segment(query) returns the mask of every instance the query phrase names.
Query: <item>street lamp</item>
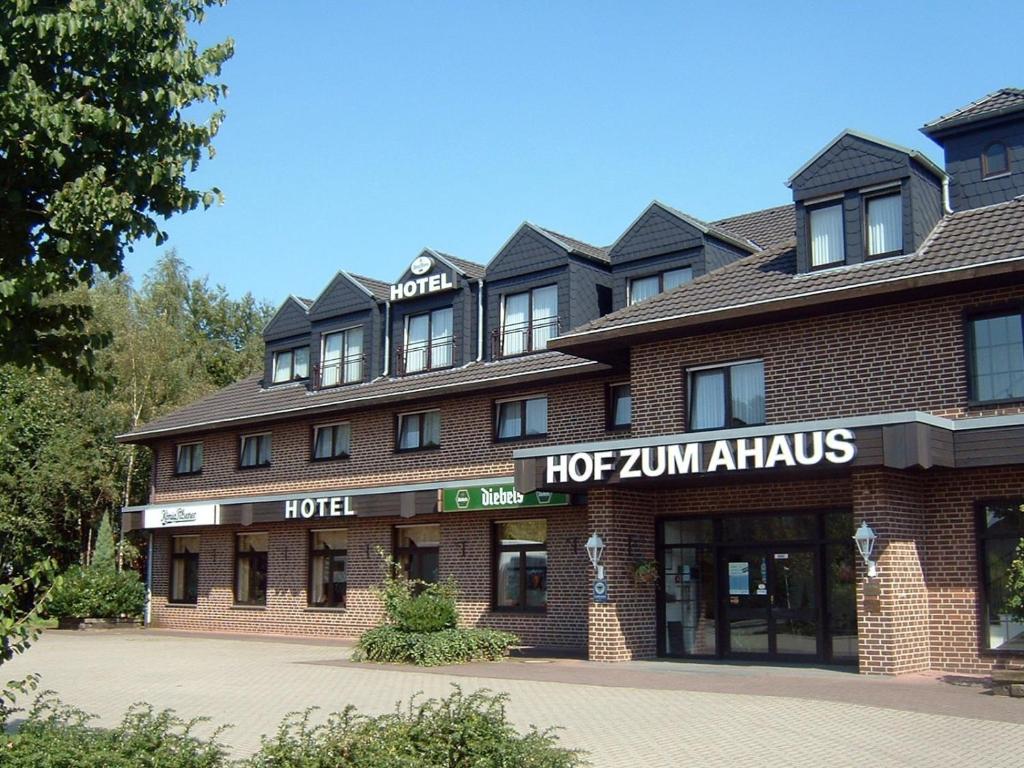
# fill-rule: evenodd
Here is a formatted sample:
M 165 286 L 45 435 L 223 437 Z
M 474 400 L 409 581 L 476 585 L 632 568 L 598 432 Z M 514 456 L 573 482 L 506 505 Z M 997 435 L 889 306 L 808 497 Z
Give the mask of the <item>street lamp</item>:
M 868 568 L 868 577 L 873 578 L 877 576 L 877 571 L 876 564 L 871 557 L 877 537 L 875 533 L 864 520 L 861 525 L 857 530 L 853 538 L 857 546 L 859 552 Z
M 604 579 L 604 566 L 599 564 L 605 550 L 605 544 L 599 535 L 595 532 L 590 537 L 585 544 L 585 548 L 589 558 L 593 566 L 597 571 L 597 579 Z

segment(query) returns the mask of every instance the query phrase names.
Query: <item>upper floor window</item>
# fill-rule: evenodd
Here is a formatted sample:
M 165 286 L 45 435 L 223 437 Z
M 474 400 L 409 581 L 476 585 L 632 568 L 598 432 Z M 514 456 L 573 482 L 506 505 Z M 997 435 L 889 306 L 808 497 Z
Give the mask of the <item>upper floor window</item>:
M 398 420 L 397 450 L 402 451 L 408 451 L 440 447 L 440 430 L 441 424 L 440 411 L 434 410 L 424 412 L 400 414 Z
M 319 425 L 314 428 L 313 445 L 313 460 L 324 460 L 347 457 L 350 453 L 351 431 L 349 423 L 338 423 L 340 424 Z
M 363 332 L 361 326 L 342 331 L 328 334 L 323 337 L 323 351 L 321 359 L 321 386 L 327 387 L 357 382 L 362 380 L 363 347 Z
M 557 335 L 558 323 L 558 289 L 556 284 L 521 293 L 504 296 L 501 332 L 501 355 L 507 356 L 545 349 L 547 341 Z
M 903 247 L 902 234 L 902 198 L 899 192 L 892 194 L 888 194 L 866 198 L 867 250 L 868 256 L 900 253 Z
M 309 605 L 319 607 L 344 607 L 346 598 L 347 578 L 346 567 L 347 545 L 347 531 L 343 529 L 310 531 L 310 550 L 309 554 L 310 574 L 308 597 Z
M 309 378 L 309 347 L 305 346 L 287 350 L 273 352 L 273 383 L 280 383 Z
M 496 439 L 501 440 L 512 440 L 533 437 L 539 437 L 547 434 L 547 396 L 496 402 Z
M 693 370 L 689 372 L 690 395 L 690 411 L 689 424 L 691 430 L 700 430 L 738 427 L 763 424 L 765 418 L 764 370 L 762 361 L 754 361 L 719 367 Z
M 269 466 L 271 462 L 271 433 L 260 433 L 262 434 L 245 435 L 241 437 L 240 454 L 240 467 L 247 468 Z
M 986 402 L 1024 399 L 1024 335 L 1021 312 L 1008 312 L 972 318 L 968 324 L 968 344 L 970 375 L 970 399 L 977 402 Z
M 843 207 L 841 203 L 809 209 L 810 251 L 812 267 L 818 267 L 845 261 L 845 253 L 843 219 Z
M 203 443 L 190 443 L 188 444 L 181 444 L 176 446 L 176 455 L 175 474 L 180 475 L 184 475 L 197 474 L 201 472 L 203 463 Z
M 982 154 L 982 174 L 984 178 L 1005 174 L 1009 172 L 1009 157 L 1006 145 L 1001 142 L 994 142 L 986 146 Z
M 692 280 L 692 268 L 686 267 L 678 269 L 670 270 L 658 274 L 632 279 L 629 284 L 629 292 L 628 303 L 633 304 L 651 297 L 659 293 L 669 290 Z
M 608 392 L 608 401 L 607 424 L 608 429 L 628 429 L 631 425 L 631 389 L 629 383 L 610 385 Z
M 453 311 L 451 306 L 407 318 L 405 334 L 405 372 L 410 373 L 426 370 L 449 367 L 453 364 L 453 348 L 454 344 L 453 325 Z

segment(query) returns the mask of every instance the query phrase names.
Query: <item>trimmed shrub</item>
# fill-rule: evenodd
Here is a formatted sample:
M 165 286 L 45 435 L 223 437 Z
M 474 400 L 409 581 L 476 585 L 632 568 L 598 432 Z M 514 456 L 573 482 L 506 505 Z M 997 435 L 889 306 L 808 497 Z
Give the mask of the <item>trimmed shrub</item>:
M 62 577 L 61 581 L 52 592 L 46 606 L 47 614 L 57 617 L 77 617 L 116 618 L 122 616 L 140 616 L 145 605 L 146 593 L 145 586 L 135 571 L 118 571 L 105 568 L 73 566 Z
M 353 660 L 362 661 L 401 663 L 410 663 L 423 666 L 433 666 L 462 663 L 480 660 L 499 660 L 508 654 L 509 648 L 518 642 L 518 638 L 510 633 L 488 629 L 466 629 L 452 628 L 431 632 L 408 631 L 392 625 L 384 625 L 367 631 L 361 635 L 353 652 Z
M 260 751 L 247 763 L 247 768 L 449 768 L 575 768 L 586 764 L 579 752 L 559 747 L 551 729 L 539 732 L 535 727 L 522 736 L 509 723 L 505 708 L 507 696 L 484 691 L 465 694 L 457 687 L 447 698 L 416 703 L 415 698 L 406 708 L 378 717 L 361 716 L 352 707 L 329 716 L 325 724 L 310 725 L 311 710 L 288 717 L 273 738 L 264 737 Z

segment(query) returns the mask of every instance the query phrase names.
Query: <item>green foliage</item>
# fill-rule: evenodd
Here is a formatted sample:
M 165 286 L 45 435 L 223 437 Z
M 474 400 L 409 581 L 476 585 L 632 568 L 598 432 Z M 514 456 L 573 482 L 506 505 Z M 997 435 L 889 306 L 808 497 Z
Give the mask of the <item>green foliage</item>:
M 100 523 L 96 537 L 93 557 L 90 565 L 94 570 L 103 571 L 116 571 L 116 557 L 114 536 L 110 520 L 110 514 L 106 513 L 101 516 Z
M 522 736 L 509 723 L 506 711 L 507 696 L 484 691 L 465 694 L 457 687 L 447 698 L 418 702 L 414 699 L 408 706 L 378 717 L 362 716 L 351 707 L 340 713 L 333 713 L 322 725 L 311 725 L 310 711 L 287 718 L 275 736 L 263 739 L 260 751 L 246 763 L 247 768 L 452 768 L 571 768 L 586 765 L 580 753 L 557 746 L 557 739 L 551 730 L 539 731 L 534 728 Z
M 407 663 L 423 666 L 433 666 L 462 663 L 481 660 L 488 661 L 499 660 L 507 655 L 510 648 L 518 642 L 518 638 L 512 634 L 496 630 L 476 628 L 452 628 L 435 631 L 408 631 L 392 625 L 385 625 L 368 630 L 360 636 L 353 654 L 354 660 L 390 663 Z
M 228 765 L 224 748 L 217 741 L 217 734 L 211 739 L 198 738 L 192 731 L 202 720 L 183 721 L 167 710 L 158 712 L 147 705 L 134 705 L 116 728 L 107 730 L 90 727 L 91 716 L 75 708 L 62 705 L 49 694 L 38 699 L 16 734 L 6 737 L 7 744 L 0 743 L 0 760 L 5 768 L 136 768 L 143 765 L 152 768 L 218 768 Z
M 202 22 L 206 9 L 225 0 L 9 0 L 0 7 L 0 361 L 55 368 L 87 383 L 95 351 L 107 338 L 88 327 L 89 304 L 67 300 L 65 293 L 81 283 L 90 284 L 101 273 L 113 276 L 121 271 L 125 250 L 142 237 L 155 237 L 158 245 L 166 239 L 158 220 L 215 202 L 221 192 L 192 189 L 185 176 L 196 169 L 204 153 L 213 157 L 212 141 L 225 115 L 210 107 L 226 95 L 227 87 L 215 80 L 234 51 L 230 38 L 203 51 L 189 35 L 189 25 Z M 201 114 L 201 122 L 185 117 Z
M 439 583 L 431 583 L 408 578 L 401 566 L 383 550 L 377 549 L 382 562 L 383 577 L 376 591 L 381 600 L 388 620 L 399 629 L 412 632 L 432 632 L 456 626 L 458 618 L 456 602 L 458 592 L 455 583 L 449 580 Z
M 135 571 L 130 570 L 118 571 L 112 568 L 99 567 L 95 564 L 87 567 L 73 566 L 62 577 L 60 585 L 53 590 L 47 608 L 49 615 L 60 617 L 116 618 L 124 616 L 133 617 L 141 615 L 145 604 L 146 594 L 145 586 Z
M 0 648 L 0 665 L 26 650 L 29 645 L 40 633 L 43 612 L 55 586 L 59 588 L 61 579 L 55 577 L 55 563 L 51 560 L 43 560 L 31 566 L 24 576 L 4 571 L 5 566 L 0 565 Z
M 1014 559 L 1011 563 L 1006 575 L 1006 602 L 1003 610 L 1018 621 L 1024 621 L 1024 538 L 1018 544 Z

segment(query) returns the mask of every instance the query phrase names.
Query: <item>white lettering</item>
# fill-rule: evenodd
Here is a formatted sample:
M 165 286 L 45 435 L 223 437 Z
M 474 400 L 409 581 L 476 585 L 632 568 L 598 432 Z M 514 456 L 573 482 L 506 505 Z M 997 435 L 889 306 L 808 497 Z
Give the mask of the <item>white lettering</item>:
M 668 446 L 668 471 L 669 475 L 696 473 L 700 472 L 700 443 L 691 443 L 684 446 L 679 444 Z
M 772 439 L 764 465 L 767 468 L 772 468 L 781 462 L 784 466 L 795 466 L 796 462 L 792 452 L 792 448 L 789 441 L 789 437 L 785 435 L 778 435 L 772 438 Z
M 587 453 L 577 453 L 572 455 L 569 461 L 568 472 L 570 479 L 576 482 L 584 482 L 590 479 L 593 473 L 594 464 L 592 455 Z
M 808 466 L 820 463 L 823 457 L 823 435 L 821 431 L 817 431 L 809 434 L 805 433 L 797 433 L 795 436 L 795 450 L 797 462 L 802 465 Z M 807 438 L 811 437 L 812 449 L 809 454 L 807 450 Z
M 330 516 L 341 516 L 342 512 L 341 505 L 342 499 L 339 497 L 330 497 Z
M 741 470 L 750 468 L 759 469 L 763 468 L 764 464 L 764 438 L 760 437 L 756 437 L 751 440 L 744 438 L 737 440 L 736 452 L 737 468 Z M 752 467 L 750 463 L 752 460 Z
M 454 288 L 454 285 L 449 274 L 444 272 L 441 276 L 441 283 L 440 290 L 445 290 Z
M 595 480 L 601 480 L 605 479 L 606 475 L 614 471 L 616 460 L 616 452 L 612 451 L 600 451 L 595 453 Z
M 287 500 L 285 504 L 285 519 L 293 519 L 298 517 L 298 500 Z
M 563 454 L 558 456 L 547 456 L 546 479 L 546 484 L 563 483 L 566 481 L 568 456 Z
M 619 473 L 619 478 L 629 479 L 643 477 L 642 473 L 636 466 L 641 456 L 641 449 L 633 448 L 635 449 L 624 449 L 620 455 L 626 460 Z
M 856 448 L 852 431 L 844 428 L 830 430 L 825 436 L 825 442 L 828 449 L 826 458 L 830 463 L 841 464 L 852 462 L 856 455 Z
M 390 286 L 390 297 L 392 301 L 396 300 L 400 300 L 403 296 L 403 284 L 394 284 Z
M 441 290 L 441 276 L 436 274 L 432 275 L 428 278 L 428 285 L 427 292 L 435 292 Z
M 662 475 L 665 470 L 665 450 L 664 446 L 657 446 L 643 449 L 642 471 L 645 477 L 657 477 Z M 652 456 L 657 456 L 657 463 L 652 462 Z
M 315 512 L 315 500 L 307 498 L 302 500 L 300 507 L 300 513 L 302 517 L 307 519 L 312 517 Z
M 729 441 L 725 440 L 715 441 L 712 451 L 707 470 L 709 472 L 716 471 L 721 467 L 727 470 L 735 470 L 736 468 Z

